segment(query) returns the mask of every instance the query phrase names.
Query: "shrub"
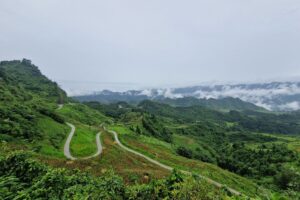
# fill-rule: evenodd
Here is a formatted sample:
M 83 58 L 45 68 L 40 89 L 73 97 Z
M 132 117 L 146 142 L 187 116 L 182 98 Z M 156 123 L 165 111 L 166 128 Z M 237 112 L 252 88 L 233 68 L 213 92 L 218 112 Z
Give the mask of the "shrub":
M 187 147 L 179 146 L 181 147 L 178 147 L 176 151 L 178 155 L 188 158 L 192 158 L 193 156 L 193 152 L 189 149 L 185 148 Z

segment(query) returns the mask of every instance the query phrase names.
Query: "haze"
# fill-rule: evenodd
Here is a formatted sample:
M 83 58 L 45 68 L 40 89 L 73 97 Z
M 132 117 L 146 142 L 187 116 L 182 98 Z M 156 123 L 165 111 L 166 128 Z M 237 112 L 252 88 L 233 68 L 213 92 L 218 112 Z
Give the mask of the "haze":
M 210 81 L 251 81 L 296 76 L 300 76 L 300 0 L 253 0 L 249 1 L 231 0 L 190 1 L 168 0 L 155 0 L 151 1 L 131 0 L 126 1 L 118 0 L 97 1 L 88 0 L 84 1 L 72 0 L 8 0 L 0 2 L 0 60 L 6 60 L 27 58 L 32 60 L 46 75 L 62 84 L 67 84 L 75 86 L 92 83 L 107 85 L 117 85 L 130 88 L 134 85 L 152 86 L 196 83 Z

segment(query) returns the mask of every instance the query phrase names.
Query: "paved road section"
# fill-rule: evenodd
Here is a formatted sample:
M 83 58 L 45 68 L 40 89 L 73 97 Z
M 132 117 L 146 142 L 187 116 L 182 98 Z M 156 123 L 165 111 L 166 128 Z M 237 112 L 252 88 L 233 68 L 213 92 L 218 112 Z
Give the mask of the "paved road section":
M 71 130 L 65 143 L 64 148 L 64 154 L 67 158 L 71 160 L 82 159 L 88 159 L 99 156 L 102 152 L 102 146 L 100 138 L 101 134 L 101 132 L 97 133 L 96 138 L 97 149 L 96 153 L 90 156 L 85 157 L 81 158 L 76 158 L 71 155 L 70 150 L 70 145 L 72 138 L 74 135 L 76 129 L 74 125 L 70 123 L 67 123 L 68 126 L 71 127 Z
M 67 158 L 71 160 L 75 160 L 76 158 L 71 155 L 70 150 L 70 144 L 73 136 L 75 132 L 75 126 L 73 124 L 69 123 L 66 124 L 70 127 L 71 127 L 71 130 L 65 143 L 64 148 L 64 154 Z
M 125 146 L 120 142 L 118 138 L 118 134 L 114 131 L 110 130 L 107 130 L 104 126 L 104 130 L 105 130 L 113 134 L 116 142 L 119 146 L 125 150 L 141 157 L 142 157 L 150 162 L 159 166 L 167 170 L 172 171 L 174 168 L 171 167 L 157 161 L 147 156 L 129 148 Z M 209 178 L 199 175 L 197 176 L 199 176 L 207 181 L 212 184 L 220 188 L 224 186 L 225 188 L 225 186 L 220 183 L 217 182 Z M 241 195 L 241 193 L 231 188 L 227 187 L 226 187 L 230 192 L 236 195 Z M 181 170 L 179 171 L 183 173 L 183 174 L 192 175 L 193 173 L 187 171 Z

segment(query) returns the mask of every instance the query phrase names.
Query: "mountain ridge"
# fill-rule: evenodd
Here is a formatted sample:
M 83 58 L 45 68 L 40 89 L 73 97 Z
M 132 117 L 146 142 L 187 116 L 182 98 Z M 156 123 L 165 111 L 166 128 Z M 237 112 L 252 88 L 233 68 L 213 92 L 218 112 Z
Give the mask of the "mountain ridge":
M 148 99 L 153 100 L 177 99 L 191 97 L 202 100 L 203 101 L 211 99 L 223 99 L 228 97 L 241 99 L 242 101 L 254 104 L 259 107 L 263 107 L 265 109 L 273 111 L 291 111 L 300 109 L 300 82 L 295 81 L 285 82 L 253 83 L 247 84 L 235 84 L 213 85 L 194 86 L 177 88 L 154 89 L 134 90 L 130 90 L 123 92 L 114 92 L 109 90 L 105 90 L 88 95 L 74 96 L 74 98 L 80 101 L 98 101 L 102 103 L 115 103 L 118 101 L 123 101 L 135 103 Z

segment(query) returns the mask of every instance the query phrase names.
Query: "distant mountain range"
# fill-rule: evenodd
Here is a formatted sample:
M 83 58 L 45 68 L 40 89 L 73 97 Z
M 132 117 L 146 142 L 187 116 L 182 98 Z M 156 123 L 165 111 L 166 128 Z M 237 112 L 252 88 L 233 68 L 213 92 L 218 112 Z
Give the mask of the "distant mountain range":
M 251 109 L 259 109 L 259 107 L 274 111 L 291 111 L 300 109 L 300 82 L 273 82 L 269 83 L 234 84 L 212 85 L 205 85 L 188 87 L 176 88 L 155 89 L 135 90 L 131 90 L 124 92 L 116 92 L 105 90 L 88 95 L 79 96 L 73 97 L 80 101 L 98 101 L 104 103 L 113 103 L 121 101 L 132 103 L 136 103 L 148 99 L 155 100 L 163 103 L 167 103 L 174 106 L 183 106 L 200 105 L 212 108 L 221 109 L 236 109 L 240 110 Z M 241 101 L 248 102 L 248 104 L 243 103 Z

